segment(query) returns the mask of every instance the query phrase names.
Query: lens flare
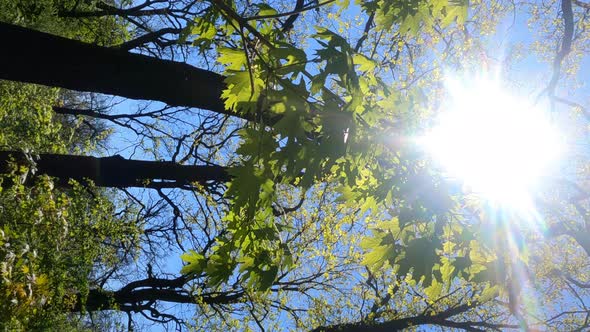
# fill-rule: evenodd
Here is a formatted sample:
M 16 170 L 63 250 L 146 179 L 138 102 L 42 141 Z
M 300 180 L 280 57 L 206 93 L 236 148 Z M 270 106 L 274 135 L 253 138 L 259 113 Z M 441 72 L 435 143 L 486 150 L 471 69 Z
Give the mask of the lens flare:
M 547 173 L 553 162 L 557 160 L 563 149 L 563 139 L 545 111 L 525 99 L 511 95 L 502 89 L 493 79 L 465 79 L 461 80 L 454 78 L 447 81 L 449 99 L 446 103 L 436 124 L 429 132 L 420 139 L 421 143 L 444 168 L 450 176 L 460 179 L 475 192 L 492 201 L 515 206 L 528 203 L 530 193 Z

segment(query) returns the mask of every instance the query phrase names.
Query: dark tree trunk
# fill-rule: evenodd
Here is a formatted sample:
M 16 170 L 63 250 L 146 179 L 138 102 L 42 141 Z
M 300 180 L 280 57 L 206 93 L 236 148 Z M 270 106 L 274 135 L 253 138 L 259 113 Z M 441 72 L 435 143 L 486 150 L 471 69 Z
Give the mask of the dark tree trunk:
M 84 310 L 91 312 L 95 311 L 110 310 L 128 310 L 135 306 L 140 306 L 142 302 L 151 301 L 161 301 L 166 302 L 192 304 L 196 303 L 195 298 L 191 296 L 181 289 L 167 289 L 145 288 L 127 292 L 117 291 L 109 291 L 101 289 L 91 289 L 84 303 L 81 303 L 79 298 L 72 311 L 77 312 Z
M 45 174 L 57 178 L 59 184 L 66 184 L 71 179 L 81 182 L 91 180 L 96 185 L 102 187 L 114 187 L 123 188 L 130 187 L 165 188 L 190 188 L 190 184 L 196 182 L 206 185 L 224 183 L 231 179 L 224 167 L 218 166 L 198 166 L 182 165 L 171 162 L 166 162 L 135 160 L 128 160 L 118 155 L 111 157 L 97 157 L 51 154 L 41 154 L 36 162 L 37 174 Z M 10 169 L 10 161 L 25 165 L 27 159 L 24 153 L 15 151 L 0 151 L 0 172 L 7 173 Z
M 87 91 L 121 96 L 134 99 L 151 100 L 164 102 L 168 105 L 194 107 L 219 113 L 233 115 L 252 121 L 253 117 L 239 115 L 232 110 L 226 110 L 220 95 L 225 87 L 223 75 L 191 66 L 187 64 L 130 53 L 119 49 L 102 47 L 60 37 L 0 22 L 0 34 L 4 47 L 0 54 L 0 79 L 46 85 L 81 91 Z
M 73 312 L 87 311 L 116 310 L 126 311 L 143 310 L 149 311 L 153 307 L 154 303 L 161 302 L 192 304 L 202 303 L 211 304 L 226 304 L 238 302 L 245 294 L 241 291 L 229 292 L 225 293 L 221 292 L 208 293 L 204 292 L 197 298 L 193 296 L 182 288 L 188 280 L 184 275 L 175 279 L 171 279 L 149 278 L 132 282 L 116 291 L 111 291 L 98 288 L 91 289 L 83 301 L 80 295 L 72 309 Z

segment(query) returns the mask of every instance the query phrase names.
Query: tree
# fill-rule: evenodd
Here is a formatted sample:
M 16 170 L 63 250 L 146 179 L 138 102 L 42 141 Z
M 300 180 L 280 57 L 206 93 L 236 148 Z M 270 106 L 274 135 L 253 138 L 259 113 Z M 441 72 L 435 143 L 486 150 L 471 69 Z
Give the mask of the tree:
M 41 154 L 37 156 L 27 156 L 23 152 L 11 151 L 2 151 L 0 155 L 0 162 L 5 173 L 9 174 L 12 164 L 21 164 L 25 166 L 29 163 L 34 163 L 34 173 L 46 175 L 56 178 L 57 182 L 66 186 L 71 179 L 80 182 L 89 181 L 98 187 L 119 187 L 123 188 L 136 187 L 157 189 L 170 187 L 177 188 L 191 188 L 192 183 L 199 183 L 203 186 L 221 184 L 229 181 L 230 177 L 226 169 L 218 166 L 198 166 L 180 165 L 176 163 L 133 160 L 127 160 L 120 156 L 106 157 L 101 158 L 82 156 L 51 154 Z
M 56 86 L 74 90 L 95 92 L 118 95 L 131 98 L 163 101 L 170 105 L 195 107 L 226 113 L 225 109 L 219 97 L 223 89 L 223 77 L 218 74 L 192 67 L 186 64 L 130 53 L 125 51 L 87 44 L 2 23 L 0 27 L 3 34 L 8 38 L 7 43 L 13 45 L 10 52 L 5 52 L 2 57 L 4 65 L 2 69 L 2 79 Z M 35 50 L 30 49 L 30 44 L 35 45 Z
M 67 189 L 59 189 L 48 177 L 38 176 L 23 185 L 20 175 L 35 163 L 31 160 L 19 168 L 5 167 L 2 175 L 0 233 L 2 247 L 0 251 L 2 302 L 0 327 L 9 330 L 40 330 L 49 329 L 82 330 L 84 325 L 72 320 L 68 313 L 77 294 L 86 294 L 89 288 L 94 286 L 94 274 L 100 274 L 100 270 L 130 262 L 137 251 L 136 243 L 142 226 L 134 222 L 133 207 L 126 210 L 118 202 L 112 203 L 113 192 L 96 188 L 88 183 L 85 187 L 70 181 Z M 108 135 L 107 130 L 95 121 L 79 121 L 55 114 L 51 106 L 65 101 L 82 103 L 86 96 L 53 88 L 3 81 L 0 84 L 0 145 L 7 150 L 17 149 L 20 155 L 29 155 L 31 151 L 63 154 L 92 152 Z M 0 20 L 48 28 L 57 33 L 74 33 L 78 39 L 88 38 L 87 30 L 91 25 L 80 28 L 79 24 L 70 25 L 50 20 L 41 3 L 2 1 L 0 5 Z M 40 12 L 25 12 L 38 5 Z M 108 24 L 102 24 L 99 29 L 108 30 Z M 19 14 L 15 8 L 26 11 Z
M 63 88 L 164 102 L 169 105 L 140 105 L 136 112 L 112 109 L 65 99 L 43 97 L 45 113 L 50 110 L 69 121 L 105 121 L 122 133 L 118 138 L 144 150 L 139 159 L 74 155 L 63 146 L 32 144 L 33 153 L 15 151 L 18 140 L 44 143 L 61 133 L 61 129 L 35 139 L 9 122 L 4 129 L 16 135 L 1 154 L 6 190 L 19 192 L 3 202 L 29 191 L 33 207 L 42 203 L 56 189 L 71 201 L 90 199 L 78 183 L 86 184 L 94 194 L 96 185 L 121 188 L 100 205 L 123 207 L 112 215 L 131 227 L 118 233 L 99 222 L 104 215 L 90 214 L 107 238 L 134 238 L 138 268 L 131 267 L 125 244 L 113 245 L 112 262 L 89 263 L 99 255 L 81 256 L 88 276 L 73 275 L 70 266 L 60 270 L 81 283 L 65 286 L 71 293 L 50 294 L 58 304 L 53 312 L 78 312 L 82 320 L 94 318 L 97 311 L 118 311 L 129 315 L 128 329 L 139 315 L 159 323 L 175 322 L 179 327 L 190 325 L 182 310 L 166 310 L 162 303 L 190 304 L 197 328 L 285 328 L 325 330 L 399 329 L 422 325 L 477 331 L 544 327 L 554 329 L 586 328 L 585 283 L 589 233 L 584 225 L 587 205 L 583 180 L 566 176 L 552 184 L 554 189 L 539 195 L 539 210 L 547 220 L 547 237 L 540 241 L 538 232 L 507 223 L 489 224 L 494 215 L 485 216 L 485 204 L 460 191 L 431 166 L 429 158 L 402 139 L 423 126 L 443 97 L 441 68 L 491 65 L 481 41 L 510 12 L 526 11 L 526 19 L 551 31 L 558 40 L 534 45 L 552 64 L 544 94 L 552 104 L 561 103 L 585 111 L 582 103 L 559 97 L 560 78 L 574 66 L 572 52 L 584 49 L 585 3 L 566 0 L 541 6 L 534 3 L 473 2 L 468 5 L 456 1 L 360 2 L 353 7 L 345 2 L 296 2 L 293 9 L 282 3 L 230 1 L 147 1 L 143 3 L 51 1 L 35 1 L 0 2 L 12 11 L 0 26 L 11 48 L 0 56 L 0 78 Z M 529 311 L 522 294 L 529 290 L 566 308 Z M 20 183 L 18 176 L 28 170 L 51 175 L 62 188 L 39 190 L 34 183 L 53 183 L 44 177 Z M 161 259 L 167 249 L 180 255 L 185 265 L 171 272 Z M 75 234 L 69 246 L 92 242 L 92 236 Z M 2 220 L 21 220 L 28 210 L 14 207 L 14 215 Z M 16 327 L 27 326 L 31 314 L 25 311 L 17 319 Z M 526 275 L 536 286 L 521 287 L 514 279 Z M 548 21 L 540 11 L 560 14 L 558 22 Z M 34 225 L 26 225 L 13 232 L 38 233 Z M 527 250 L 514 248 L 514 242 L 527 244 Z M 4 286 L 19 300 L 19 290 Z M 49 246 L 41 248 L 46 255 L 56 252 Z M 107 249 L 97 245 L 92 254 Z M 38 8 L 52 14 L 41 17 Z M 3 258 L 19 269 L 23 265 Z M 576 301 L 563 294 L 572 291 Z M 60 216 L 48 213 L 47 221 Z M 179 58 L 198 67 L 174 60 Z
M 67 196 L 63 193 L 56 192 L 48 178 L 42 178 L 31 187 L 13 186 L 2 190 L 1 197 L 3 207 L 1 241 L 3 248 L 0 254 L 2 258 L 2 327 L 19 330 L 52 328 L 60 325 L 64 328 L 71 328 L 76 326 L 67 319 L 67 313 L 78 292 L 87 293 L 91 284 L 88 279 L 95 264 L 102 264 L 106 267 L 111 266 L 116 261 L 129 259 L 135 250 L 133 243 L 138 235 L 138 231 L 129 213 L 116 213 L 116 209 L 103 195 L 89 196 L 86 189 L 76 185 Z

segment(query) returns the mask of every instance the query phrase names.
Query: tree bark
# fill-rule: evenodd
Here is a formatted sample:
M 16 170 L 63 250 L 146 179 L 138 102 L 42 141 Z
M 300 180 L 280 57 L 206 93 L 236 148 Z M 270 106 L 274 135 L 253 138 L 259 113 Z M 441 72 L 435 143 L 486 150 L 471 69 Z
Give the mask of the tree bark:
M 5 46 L 0 55 L 0 79 L 40 84 L 80 91 L 88 91 L 120 96 L 133 99 L 161 101 L 169 105 L 193 107 L 240 117 L 249 120 L 254 120 L 253 116 L 241 114 L 233 110 L 226 110 L 220 95 L 225 88 L 224 76 L 183 63 L 160 59 L 127 52 L 119 49 L 102 47 L 60 37 L 0 22 L 0 35 Z
M 94 288 L 90 290 L 87 296 L 83 300 L 81 295 L 78 295 L 76 302 L 72 308 L 72 312 L 88 311 L 89 312 L 107 310 L 120 310 L 124 311 L 141 310 L 150 310 L 155 302 L 163 302 L 189 304 L 205 303 L 210 304 L 226 304 L 238 302 L 245 294 L 241 291 L 224 293 L 220 292 L 201 294 L 198 298 L 193 296 L 183 289 L 184 285 L 188 280 L 184 277 L 180 277 L 175 279 L 168 279 L 150 278 L 133 282 L 116 291 L 105 290 L 100 288 Z
M 450 320 L 450 318 L 465 312 L 473 308 L 478 305 L 475 301 L 470 304 L 462 304 L 452 308 L 447 309 L 437 314 L 423 314 L 415 316 L 384 321 L 368 322 L 362 321 L 351 323 L 338 324 L 329 326 L 315 328 L 310 332 L 365 332 L 369 331 L 376 332 L 384 332 L 399 331 L 420 325 L 435 325 L 457 329 L 461 329 L 475 331 L 483 331 L 473 325 L 478 325 L 477 322 L 457 322 Z M 493 323 L 489 323 L 489 327 L 495 327 Z M 502 327 L 508 327 L 506 324 Z
M 36 164 L 36 174 L 44 174 L 57 178 L 57 182 L 62 185 L 66 185 L 70 179 L 80 182 L 91 180 L 96 186 L 125 188 L 129 187 L 166 188 L 186 187 L 190 188 L 190 184 L 195 182 L 205 185 L 224 183 L 232 179 L 225 168 L 220 166 L 201 166 L 181 165 L 176 163 L 125 159 L 118 155 L 110 157 L 97 157 L 51 154 L 40 154 Z M 0 173 L 6 173 L 11 170 L 10 162 L 27 165 L 27 158 L 24 153 L 16 151 L 0 151 Z
M 216 304 L 227 304 L 237 302 L 243 295 L 243 293 L 211 295 L 206 295 L 199 298 L 195 297 L 180 289 L 169 289 L 145 288 L 127 292 L 115 291 L 109 291 L 101 289 L 91 289 L 84 304 L 79 299 L 72 309 L 73 312 L 88 311 L 119 310 L 142 309 L 147 311 L 148 307 L 141 308 L 141 303 L 152 302 L 165 302 L 183 304 L 195 304 L 199 303 Z

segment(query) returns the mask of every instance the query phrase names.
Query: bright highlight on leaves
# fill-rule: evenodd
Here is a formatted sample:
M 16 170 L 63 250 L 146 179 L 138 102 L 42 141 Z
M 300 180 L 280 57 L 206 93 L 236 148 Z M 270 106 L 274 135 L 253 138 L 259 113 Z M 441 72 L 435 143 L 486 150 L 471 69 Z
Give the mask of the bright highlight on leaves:
M 527 100 L 513 96 L 502 90 L 498 83 L 489 79 L 480 79 L 470 80 L 453 78 L 446 81 L 450 99 L 446 104 L 436 126 L 422 138 L 421 142 L 446 169 L 451 176 L 461 179 L 474 191 L 493 201 L 517 207 L 527 203 L 530 190 L 540 185 L 541 181 L 561 154 L 564 146 L 563 138 L 551 121 L 547 113 Z

